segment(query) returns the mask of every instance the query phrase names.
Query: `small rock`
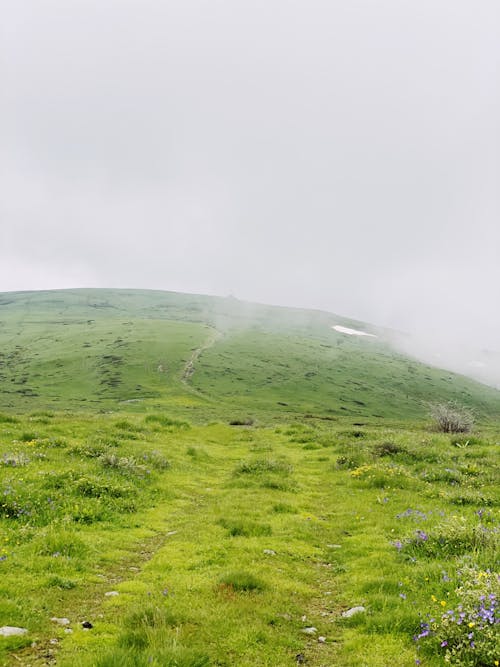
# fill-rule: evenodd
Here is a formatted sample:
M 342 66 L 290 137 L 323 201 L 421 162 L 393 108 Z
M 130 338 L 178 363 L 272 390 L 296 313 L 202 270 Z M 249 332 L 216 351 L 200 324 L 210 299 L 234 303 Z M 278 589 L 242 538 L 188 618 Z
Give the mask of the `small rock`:
M 267 555 L 274 556 L 276 555 L 276 552 L 274 550 L 270 549 L 265 549 L 264 548 L 263 553 Z
M 73 631 L 71 628 L 65 628 L 64 631 L 66 634 L 70 634 L 74 632 Z
M 302 632 L 309 635 L 313 635 L 317 633 L 317 629 L 315 627 L 311 626 L 302 629 Z
M 64 617 L 60 618 L 56 617 L 52 617 L 50 620 L 53 622 L 58 624 L 59 625 L 65 626 L 70 625 L 70 621 L 69 619 Z
M 362 613 L 366 611 L 366 608 L 362 606 L 356 606 L 342 613 L 342 617 L 347 618 L 349 618 L 359 613 Z
M 25 628 L 18 627 L 12 626 L 2 626 L 0 629 L 0 636 L 8 637 L 11 636 L 18 636 L 26 634 L 29 631 Z
M 326 643 L 326 637 L 322 636 L 319 636 L 318 638 L 318 642 L 321 643 Z
M 93 624 L 92 623 L 88 621 L 84 621 L 83 623 L 82 621 L 82 627 L 85 629 L 91 629 L 93 628 Z
M 107 597 L 115 597 L 119 595 L 119 592 L 117 591 L 109 591 L 104 594 Z
M 178 531 L 177 530 L 173 530 L 168 532 L 167 531 L 166 536 L 172 536 L 178 533 Z
M 53 638 L 49 640 L 49 642 L 51 645 L 55 645 L 59 643 L 59 640 L 57 638 Z
M 130 568 L 129 566 L 129 571 L 135 572 L 139 572 L 140 570 L 140 568 L 132 566 Z

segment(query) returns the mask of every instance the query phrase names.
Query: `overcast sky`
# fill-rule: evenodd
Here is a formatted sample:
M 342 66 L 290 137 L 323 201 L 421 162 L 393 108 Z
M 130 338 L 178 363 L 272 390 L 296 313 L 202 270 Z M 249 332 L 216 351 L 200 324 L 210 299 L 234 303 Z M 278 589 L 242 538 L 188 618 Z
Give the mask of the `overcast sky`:
M 499 0 L 0 0 L 0 291 L 85 286 L 152 288 L 228 295 L 263 302 L 320 308 L 400 329 L 430 332 L 431 337 L 498 347 L 500 328 L 500 5 Z

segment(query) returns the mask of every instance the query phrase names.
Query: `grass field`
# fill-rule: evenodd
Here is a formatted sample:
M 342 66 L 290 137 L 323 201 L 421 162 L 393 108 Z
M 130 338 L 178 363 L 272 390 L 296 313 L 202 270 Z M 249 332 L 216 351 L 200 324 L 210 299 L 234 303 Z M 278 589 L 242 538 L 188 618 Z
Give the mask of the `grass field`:
M 500 411 L 499 392 L 464 377 L 425 365 L 395 352 L 386 341 L 385 331 L 327 313 L 246 304 L 231 298 L 205 297 L 164 292 L 113 290 L 72 290 L 0 294 L 0 409 L 31 411 L 38 409 L 102 410 L 117 409 L 139 412 L 164 408 L 199 424 L 220 415 L 238 417 L 240 411 L 263 420 L 280 420 L 284 414 L 322 413 L 333 416 L 406 419 L 426 417 L 429 402 L 455 400 L 468 405 L 486 420 Z M 375 331 L 378 338 L 358 338 L 333 331 L 332 326 L 338 324 Z M 191 360 L 196 359 L 196 373 L 185 375 Z
M 381 340 L 354 340 L 331 331 L 332 324 L 362 325 L 324 314 L 243 307 L 239 302 L 154 293 L 88 292 L 1 295 L 0 532 L 0 625 L 26 628 L 26 634 L 0 638 L 0 664 L 74 667 L 309 665 L 317 667 L 373 667 L 453 664 L 480 667 L 498 664 L 500 654 L 497 629 L 499 512 L 498 475 L 498 393 L 464 378 L 424 366 L 395 353 Z M 426 401 L 458 399 L 474 408 L 480 419 L 472 435 L 437 434 L 426 416 Z

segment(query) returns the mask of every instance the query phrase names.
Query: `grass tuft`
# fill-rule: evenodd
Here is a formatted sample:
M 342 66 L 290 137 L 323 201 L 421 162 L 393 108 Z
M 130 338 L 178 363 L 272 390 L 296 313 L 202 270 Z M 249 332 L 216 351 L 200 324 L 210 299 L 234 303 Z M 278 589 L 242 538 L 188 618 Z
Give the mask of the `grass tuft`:
M 258 592 L 263 591 L 266 587 L 265 583 L 253 574 L 245 571 L 233 571 L 221 576 L 219 580 L 219 586 L 220 590 L 229 589 L 236 592 Z

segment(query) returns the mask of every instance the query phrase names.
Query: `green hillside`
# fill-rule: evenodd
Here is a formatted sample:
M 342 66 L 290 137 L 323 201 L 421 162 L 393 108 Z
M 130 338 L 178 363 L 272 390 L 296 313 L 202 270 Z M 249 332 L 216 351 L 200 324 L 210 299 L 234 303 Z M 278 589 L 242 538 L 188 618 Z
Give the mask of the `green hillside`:
M 34 409 L 124 409 L 141 412 L 166 406 L 195 420 L 205 420 L 223 404 L 230 415 L 271 419 L 276 412 L 297 414 L 320 413 L 326 416 L 347 416 L 369 418 L 413 418 L 425 415 L 427 402 L 455 400 L 468 405 L 485 418 L 498 413 L 500 405 L 499 393 L 470 379 L 424 365 L 395 352 L 384 340 L 384 331 L 328 313 L 245 303 L 231 297 L 223 298 L 154 291 L 81 289 L 57 291 L 6 293 L 0 295 L 0 408 L 27 411 Z M 353 337 L 331 329 L 336 324 L 375 333 L 377 337 Z
M 499 537 L 498 392 L 465 378 L 421 364 L 393 351 L 381 330 L 328 313 L 246 304 L 235 299 L 133 290 L 69 290 L 0 294 L 0 666 L 48 667 L 381 667 L 442 666 L 493 667 L 498 664 Z M 427 415 L 428 402 L 455 400 L 472 408 L 478 417 L 473 433 L 438 433 Z M 338 325 L 372 333 L 371 337 L 351 336 L 331 328 Z

